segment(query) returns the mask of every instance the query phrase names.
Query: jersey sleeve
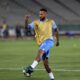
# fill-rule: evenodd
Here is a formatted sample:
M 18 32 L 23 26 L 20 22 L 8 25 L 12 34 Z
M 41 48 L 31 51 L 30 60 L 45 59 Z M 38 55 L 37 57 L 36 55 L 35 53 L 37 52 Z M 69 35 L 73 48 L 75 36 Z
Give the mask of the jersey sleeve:
M 29 24 L 28 27 L 30 29 L 34 29 L 34 22 L 33 22 Z
M 57 29 L 57 26 L 55 22 L 53 20 L 52 22 L 52 29 L 54 33 Z

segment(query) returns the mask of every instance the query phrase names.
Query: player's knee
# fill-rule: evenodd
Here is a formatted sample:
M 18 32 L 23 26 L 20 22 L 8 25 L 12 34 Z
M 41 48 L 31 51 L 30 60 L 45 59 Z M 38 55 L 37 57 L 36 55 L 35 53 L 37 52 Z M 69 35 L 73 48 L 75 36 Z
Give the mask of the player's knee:
M 45 52 L 44 51 L 40 49 L 38 52 L 40 54 L 44 54 Z
M 38 53 L 38 58 L 42 59 L 42 57 L 45 52 L 43 50 L 39 50 Z
M 40 62 L 44 53 L 44 51 L 43 50 L 39 50 L 38 53 L 37 57 L 36 58 L 37 61 Z

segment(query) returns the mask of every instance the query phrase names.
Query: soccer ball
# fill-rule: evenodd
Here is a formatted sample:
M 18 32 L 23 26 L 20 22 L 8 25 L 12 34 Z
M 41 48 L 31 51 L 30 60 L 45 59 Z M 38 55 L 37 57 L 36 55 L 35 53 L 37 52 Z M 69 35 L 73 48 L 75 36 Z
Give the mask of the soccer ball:
M 27 71 L 23 70 L 23 72 L 26 77 L 30 77 L 32 75 L 30 74 L 25 72 Z

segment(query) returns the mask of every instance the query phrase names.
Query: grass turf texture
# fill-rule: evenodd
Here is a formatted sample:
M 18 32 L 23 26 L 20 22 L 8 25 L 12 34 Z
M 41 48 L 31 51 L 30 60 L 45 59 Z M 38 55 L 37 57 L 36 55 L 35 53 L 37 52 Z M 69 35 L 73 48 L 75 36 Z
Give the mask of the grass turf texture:
M 36 56 L 38 48 L 38 47 L 34 41 L 32 40 L 0 40 L 0 80 L 49 80 L 48 74 L 47 74 L 45 70 L 36 70 L 33 75 L 32 77 L 28 78 L 24 77 L 24 75 L 22 73 L 22 68 L 31 64 Z M 55 80 L 80 80 L 80 38 L 75 38 L 71 39 L 67 38 L 61 38 L 60 41 L 60 45 L 59 47 L 55 47 L 51 49 L 51 52 L 49 60 L 51 68 L 52 68 L 55 76 Z M 44 66 L 42 64 L 42 60 L 37 67 L 36 69 L 44 69 Z

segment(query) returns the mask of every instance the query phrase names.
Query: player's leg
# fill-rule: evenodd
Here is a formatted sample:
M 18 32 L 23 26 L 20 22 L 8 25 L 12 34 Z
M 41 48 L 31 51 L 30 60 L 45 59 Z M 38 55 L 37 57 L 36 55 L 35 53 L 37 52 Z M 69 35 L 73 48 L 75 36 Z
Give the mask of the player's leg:
M 52 72 L 50 66 L 49 68 L 48 58 L 45 58 L 43 61 L 44 66 L 49 75 L 50 79 L 53 80 L 54 80 L 54 76 Z
M 52 48 L 53 44 L 53 40 L 47 40 L 40 46 L 37 57 L 36 58 L 31 66 L 33 69 L 35 68 L 42 58 L 45 53 L 45 52 L 49 53 L 49 49 Z M 47 55 L 48 57 L 48 54 Z
M 44 53 L 44 51 L 43 50 L 39 50 L 37 56 L 31 65 L 24 70 L 23 71 L 24 75 L 27 75 L 25 76 L 30 77 L 33 71 L 40 61 Z
M 22 72 L 26 73 L 30 75 L 28 76 L 30 76 L 34 69 L 38 64 L 42 58 L 42 57 L 46 51 L 47 52 L 51 47 L 52 49 L 53 44 L 53 40 L 47 40 L 43 43 L 42 44 L 39 49 L 38 54 L 36 58 L 31 65 L 27 68 L 26 69 L 26 70 Z M 27 72 L 25 72 L 25 71 L 26 71 Z

